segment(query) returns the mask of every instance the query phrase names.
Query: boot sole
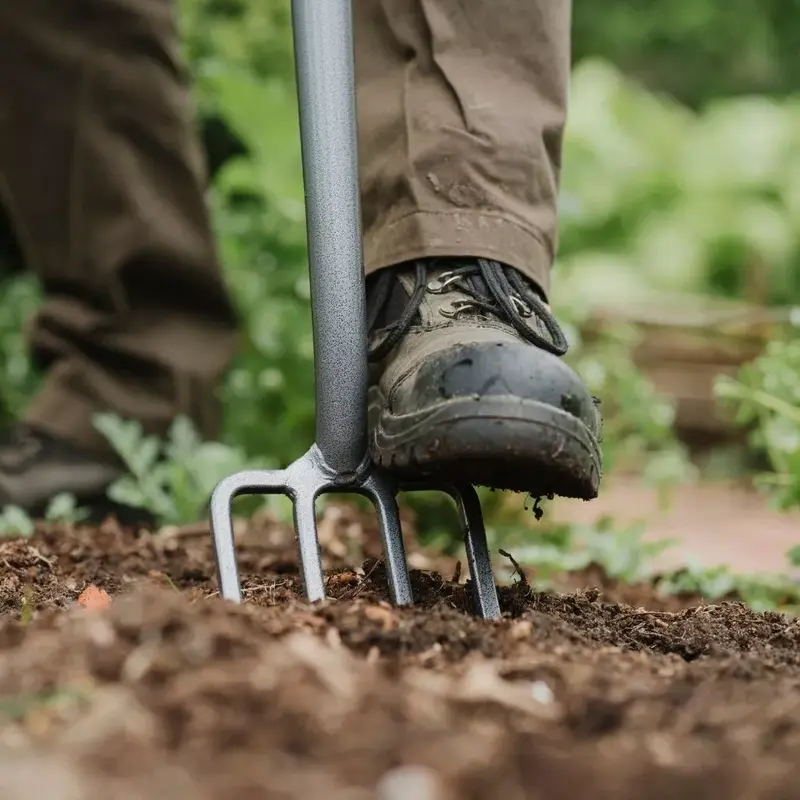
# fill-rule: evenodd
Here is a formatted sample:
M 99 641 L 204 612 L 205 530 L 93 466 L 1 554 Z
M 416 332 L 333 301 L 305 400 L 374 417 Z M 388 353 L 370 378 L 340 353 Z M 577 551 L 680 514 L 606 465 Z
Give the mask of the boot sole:
M 395 415 L 387 411 L 384 399 L 374 388 L 370 394 L 370 440 L 375 462 L 410 481 L 421 479 L 468 484 L 502 490 L 527 492 L 535 497 L 551 495 L 588 500 L 597 496 L 601 474 L 601 455 L 597 441 L 585 424 L 569 413 L 540 402 L 508 396 L 485 396 L 478 399 L 454 398 L 410 415 Z

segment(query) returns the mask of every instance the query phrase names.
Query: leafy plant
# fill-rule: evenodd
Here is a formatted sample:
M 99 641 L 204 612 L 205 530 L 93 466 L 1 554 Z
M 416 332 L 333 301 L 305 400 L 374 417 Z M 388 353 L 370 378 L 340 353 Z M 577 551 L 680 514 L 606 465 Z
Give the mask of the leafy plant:
M 548 584 L 554 577 L 570 572 L 579 572 L 594 564 L 602 568 L 608 577 L 627 583 L 646 581 L 653 577 L 653 559 L 674 545 L 673 540 L 648 541 L 644 540 L 645 526 L 637 523 L 622 528 L 610 517 L 598 519 L 595 524 L 586 526 L 566 525 L 549 526 L 535 537 L 521 539 L 519 528 L 491 529 L 490 533 L 495 549 L 498 543 L 507 548 L 512 540 L 515 557 L 519 562 L 534 569 L 538 583 Z
M 779 611 L 795 614 L 800 613 L 800 582 L 785 574 L 740 574 L 723 565 L 706 566 L 689 556 L 679 569 L 663 572 L 655 567 L 655 559 L 675 545 L 673 540 L 648 541 L 644 538 L 645 526 L 637 523 L 623 528 L 610 518 L 602 518 L 593 525 L 583 526 L 561 525 L 548 527 L 534 539 L 520 535 L 519 525 L 506 528 L 493 527 L 490 531 L 493 549 L 512 545 L 515 559 L 522 565 L 533 569 L 538 588 L 551 587 L 560 576 L 569 573 L 579 573 L 593 565 L 600 567 L 608 578 L 627 584 L 653 582 L 658 593 L 664 596 L 679 595 L 702 598 L 710 603 L 724 599 L 738 599 L 758 611 Z M 795 566 L 800 565 L 800 546 L 790 551 L 790 560 Z
M 5 538 L 27 538 L 33 535 L 35 531 L 35 523 L 25 511 L 19 507 L 14 505 L 6 505 L 0 512 L 0 537 Z
M 0 275 L 0 421 L 7 421 L 15 418 L 22 410 L 39 383 L 39 376 L 29 356 L 24 337 L 25 323 L 40 302 L 41 294 L 38 285 L 29 275 L 3 279 Z
M 569 359 L 592 393 L 601 400 L 600 409 L 603 416 L 602 434 L 604 469 L 609 472 L 619 468 L 641 470 L 646 481 L 651 485 L 666 490 L 675 483 L 693 480 L 696 471 L 689 460 L 685 448 L 675 439 L 674 426 L 675 409 L 672 401 L 656 391 L 634 362 L 633 352 L 638 340 L 638 332 L 631 326 L 620 325 L 603 333 L 593 342 L 582 342 L 575 331 L 575 340 Z
M 781 509 L 790 509 L 800 505 L 800 340 L 770 341 L 762 355 L 741 369 L 737 378 L 722 376 L 716 382 L 716 393 L 722 402 L 735 410 L 735 422 L 749 428 L 752 445 L 765 453 L 772 470 L 759 476 L 757 483 L 769 496 L 775 506 Z
M 655 587 L 661 594 L 697 596 L 711 602 L 727 598 L 738 598 L 756 611 L 782 611 L 796 614 L 800 609 L 800 584 L 788 576 L 779 574 L 737 574 L 724 565 L 704 566 L 692 559 L 687 559 L 686 566 L 661 578 Z
M 0 538 L 26 538 L 32 536 L 35 531 L 35 521 L 20 507 L 13 505 L 6 505 L 0 512 Z M 73 495 L 62 493 L 52 498 L 43 515 L 45 521 L 53 523 L 74 524 L 82 521 L 88 516 L 87 511 L 79 507 L 76 499 Z
M 560 256 L 555 285 L 580 304 L 624 304 L 645 299 L 664 301 L 665 294 L 699 293 L 776 304 L 792 304 L 800 293 L 800 235 L 796 224 L 800 197 L 793 175 L 800 159 L 799 108 L 795 97 L 779 100 L 761 97 L 732 98 L 717 102 L 696 114 L 671 100 L 650 94 L 606 62 L 590 60 L 578 64 L 573 74 L 571 109 L 566 136 L 562 195 Z
M 265 462 L 247 458 L 243 450 L 214 442 L 202 442 L 190 420 L 179 416 L 171 427 L 167 441 L 163 442 L 157 437 L 144 435 L 140 423 L 130 420 L 123 420 L 112 414 L 98 414 L 95 419 L 96 428 L 105 435 L 130 472 L 110 486 L 108 494 L 111 499 L 121 504 L 150 511 L 161 524 L 181 524 L 195 521 L 201 517 L 216 484 L 229 474 L 244 469 L 265 467 Z

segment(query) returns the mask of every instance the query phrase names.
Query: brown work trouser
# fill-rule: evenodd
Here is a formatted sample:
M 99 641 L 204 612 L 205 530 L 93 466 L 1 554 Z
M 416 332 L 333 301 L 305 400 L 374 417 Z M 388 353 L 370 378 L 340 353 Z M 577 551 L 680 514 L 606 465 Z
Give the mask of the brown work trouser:
M 216 256 L 203 197 L 205 174 L 178 52 L 178 40 L 170 0 L 6 0 L 0 6 L 0 202 L 7 211 L 27 262 L 41 279 L 48 299 L 31 326 L 32 351 L 47 371 L 45 383 L 27 412 L 27 421 L 88 447 L 105 447 L 90 421 L 94 412 L 107 409 L 142 421 L 147 430 L 162 434 L 177 413 L 189 413 L 206 436 L 217 435 L 218 408 L 214 393 L 234 351 L 236 319 Z M 555 205 L 569 65 L 570 0 L 355 0 L 358 93 L 366 265 L 368 271 L 421 256 L 468 255 L 497 259 L 521 269 L 546 289 L 555 240 Z

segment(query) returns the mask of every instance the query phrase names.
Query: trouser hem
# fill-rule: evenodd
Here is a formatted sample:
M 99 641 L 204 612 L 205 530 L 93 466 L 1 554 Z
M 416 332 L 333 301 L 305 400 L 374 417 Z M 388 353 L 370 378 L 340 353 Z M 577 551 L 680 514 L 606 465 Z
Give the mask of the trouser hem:
M 422 258 L 445 257 L 471 257 L 495 260 L 514 268 L 533 281 L 546 296 L 549 291 L 549 277 L 552 255 L 544 237 L 537 232 L 524 227 L 516 221 L 499 215 L 467 210 L 450 212 L 421 211 L 406 215 L 367 234 L 364 243 L 364 260 L 367 275 L 380 269 Z

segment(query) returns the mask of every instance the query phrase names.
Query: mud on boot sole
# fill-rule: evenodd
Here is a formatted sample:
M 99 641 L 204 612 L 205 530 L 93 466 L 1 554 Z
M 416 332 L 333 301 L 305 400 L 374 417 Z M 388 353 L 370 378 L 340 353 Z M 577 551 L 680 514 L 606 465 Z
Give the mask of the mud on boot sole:
M 433 481 L 460 482 L 502 490 L 522 491 L 537 496 L 552 495 L 589 500 L 597 496 L 601 473 L 601 455 L 597 441 L 585 424 L 569 413 L 540 402 L 505 396 L 450 399 L 412 414 L 398 416 L 388 412 L 379 391 L 370 392 L 370 442 L 374 460 L 382 466 L 409 480 L 429 479 Z

